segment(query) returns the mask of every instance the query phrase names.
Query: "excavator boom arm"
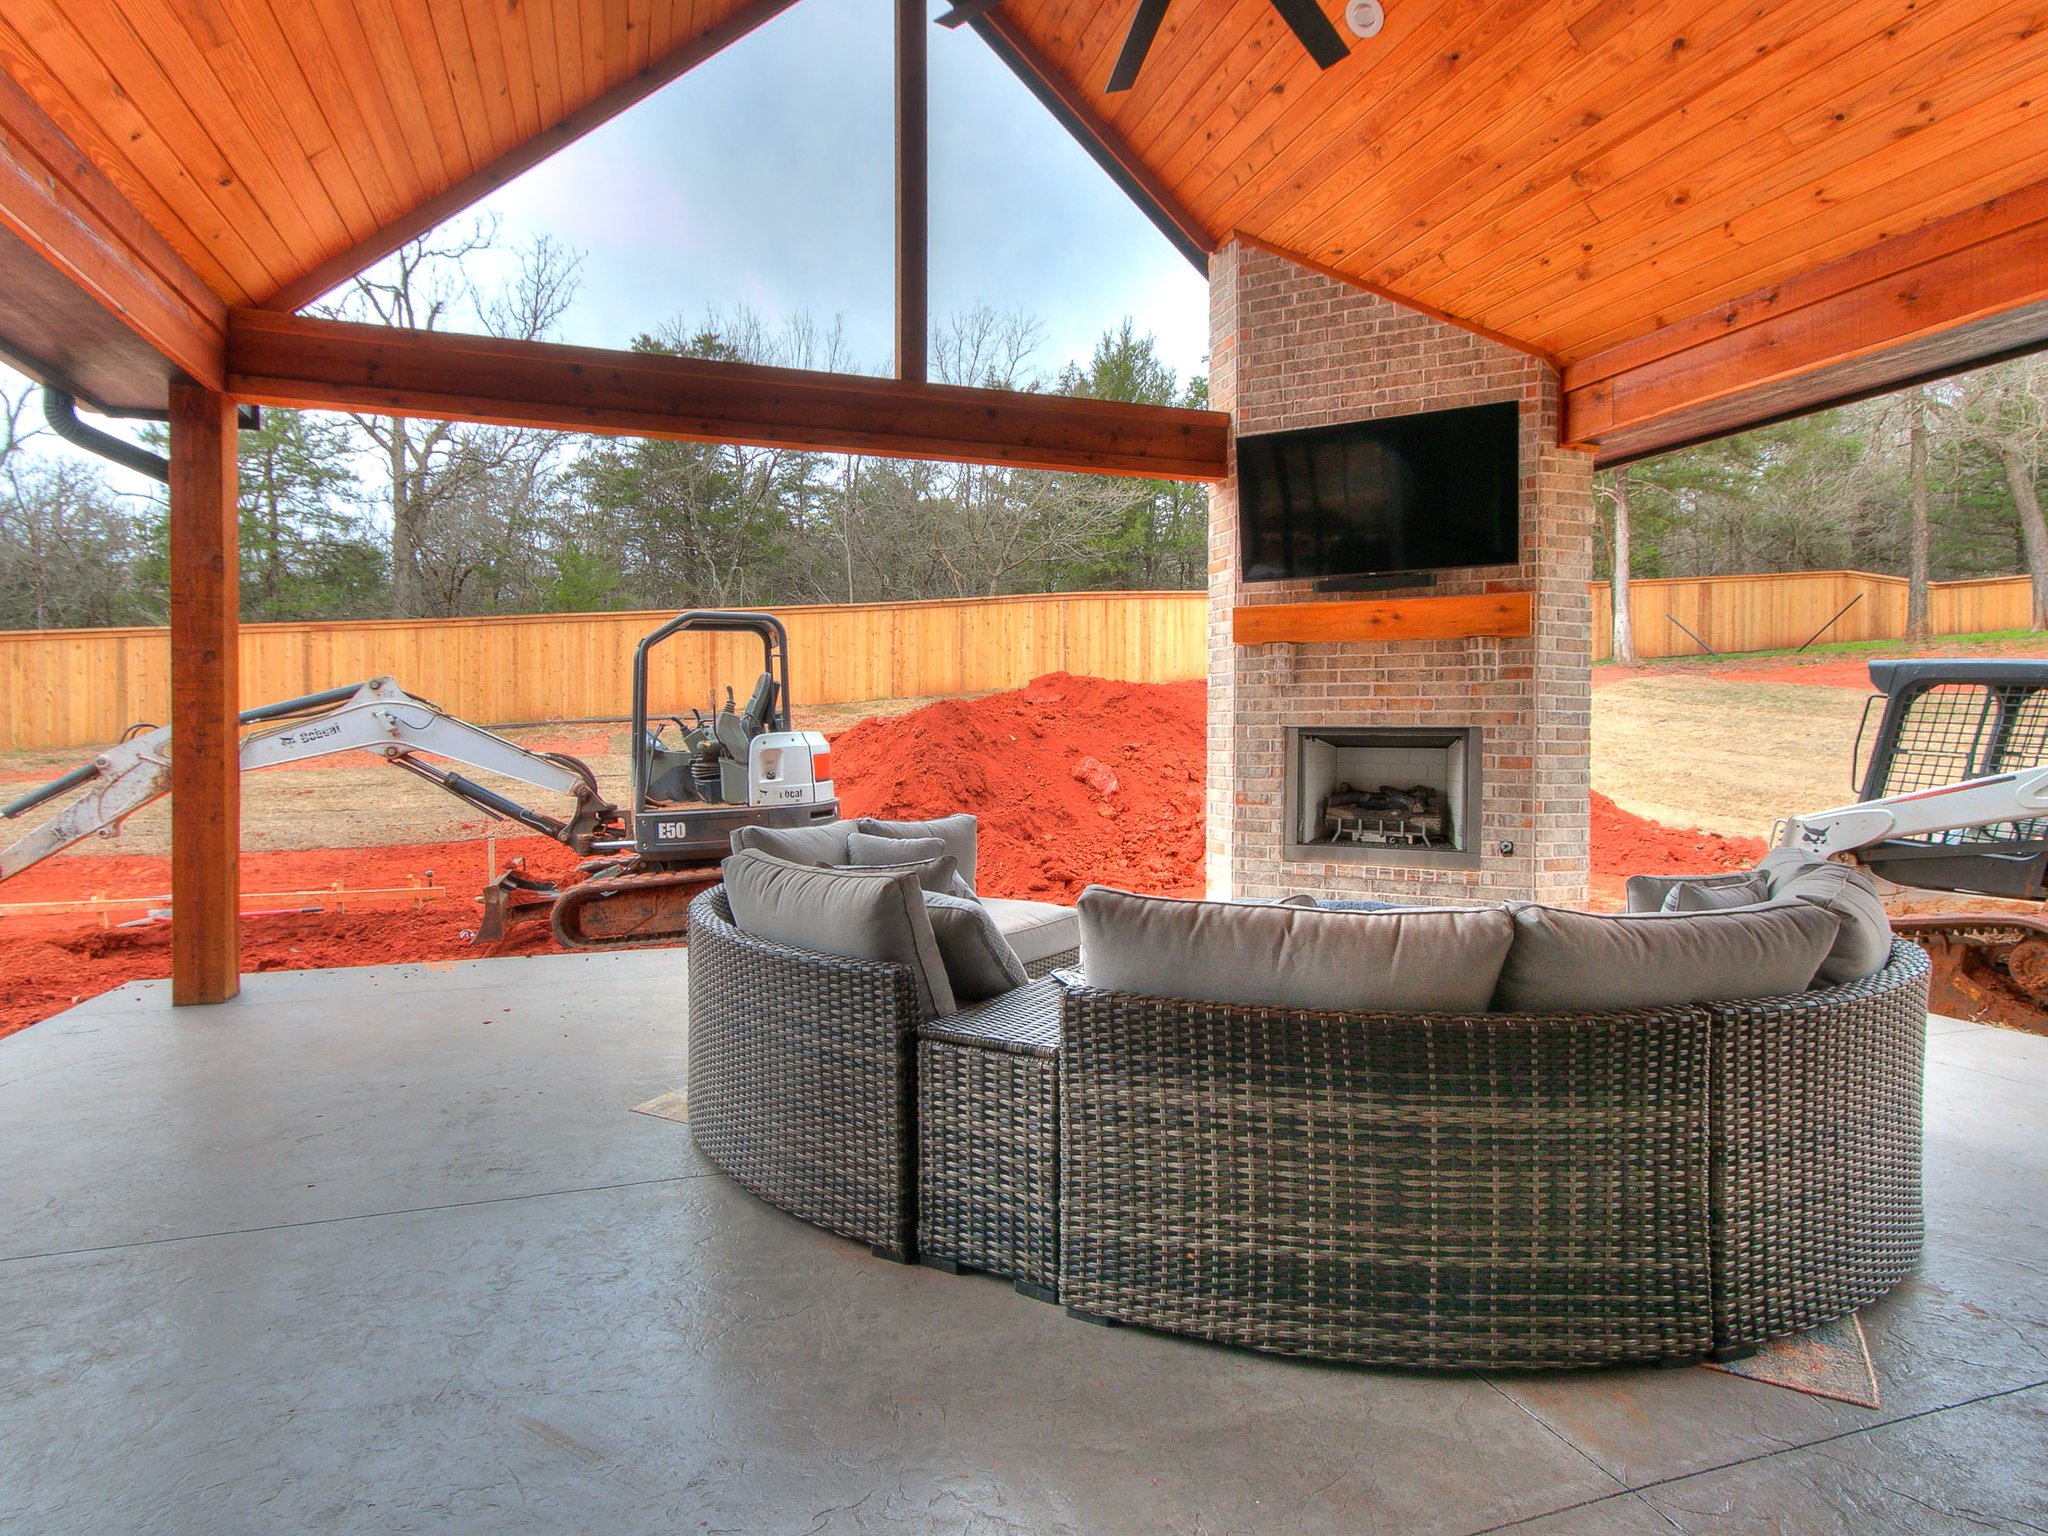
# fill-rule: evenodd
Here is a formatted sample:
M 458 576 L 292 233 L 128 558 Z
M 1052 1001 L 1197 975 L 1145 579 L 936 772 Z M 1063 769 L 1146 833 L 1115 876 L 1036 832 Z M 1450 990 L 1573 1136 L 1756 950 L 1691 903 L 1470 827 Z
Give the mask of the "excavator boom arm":
M 490 814 L 510 818 L 573 846 L 586 847 L 596 833 L 616 826 L 616 808 L 604 800 L 588 770 L 578 763 L 531 751 L 409 695 L 387 676 L 362 685 L 245 712 L 242 721 L 260 725 L 240 741 L 240 768 L 245 771 L 303 762 L 345 751 L 364 750 L 427 779 Z M 110 749 L 98 758 L 0 809 L 0 816 L 14 819 L 79 785 L 87 786 L 77 800 L 0 852 L 0 881 L 90 835 L 111 833 L 124 819 L 170 791 L 171 728 L 159 727 Z M 422 761 L 416 753 L 438 757 L 569 797 L 573 810 L 560 820 L 523 806 L 463 776 Z

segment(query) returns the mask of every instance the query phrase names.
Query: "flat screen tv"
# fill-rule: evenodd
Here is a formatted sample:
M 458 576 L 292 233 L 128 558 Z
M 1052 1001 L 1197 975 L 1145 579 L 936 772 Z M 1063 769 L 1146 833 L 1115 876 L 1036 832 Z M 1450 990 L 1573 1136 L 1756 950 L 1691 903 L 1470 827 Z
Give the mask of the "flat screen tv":
M 1506 402 L 1277 433 L 1241 436 L 1237 441 L 1241 568 L 1246 581 L 1367 579 L 1453 568 L 1515 564 L 1519 557 L 1518 406 Z

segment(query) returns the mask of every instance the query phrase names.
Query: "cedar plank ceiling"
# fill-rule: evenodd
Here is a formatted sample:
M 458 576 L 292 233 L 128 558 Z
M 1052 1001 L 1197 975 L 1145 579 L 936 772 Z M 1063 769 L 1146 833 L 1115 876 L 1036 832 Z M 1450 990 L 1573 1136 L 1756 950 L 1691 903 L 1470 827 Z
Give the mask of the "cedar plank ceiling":
M 1235 231 L 1569 363 L 2048 177 L 2036 94 L 2048 84 L 2048 6 L 1955 0 L 1386 0 L 1386 30 L 1325 73 L 1308 60 L 1267 0 L 1174 0 L 1134 90 L 1108 97 L 1101 90 L 1132 8 L 1125 0 L 1005 0 L 999 22 L 1033 47 L 1161 187 L 1218 243 Z M 310 281 L 416 211 L 490 171 L 504 157 L 705 35 L 762 19 L 764 0 L 7 0 L 0 7 L 0 64 L 230 305 L 299 300 Z
M 1102 94 L 1130 8 L 1091 0 L 1009 0 L 1003 13 L 1092 103 L 1116 135 L 1214 237 L 1234 231 L 1569 362 L 2048 177 L 2048 6 L 1969 0 L 1387 0 L 1385 30 L 1334 67 L 1319 72 L 1265 0 L 1175 0 L 1132 91 Z
M 5 0 L 0 6 L 0 64 L 229 305 L 261 304 L 460 184 L 481 175 L 567 117 L 747 12 L 770 13 L 760 0 Z

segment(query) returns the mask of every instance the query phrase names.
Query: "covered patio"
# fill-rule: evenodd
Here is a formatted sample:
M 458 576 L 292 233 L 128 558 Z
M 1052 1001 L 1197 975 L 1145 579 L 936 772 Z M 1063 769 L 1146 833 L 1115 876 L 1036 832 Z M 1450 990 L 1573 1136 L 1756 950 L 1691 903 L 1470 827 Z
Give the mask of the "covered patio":
M 352 409 L 555 429 L 995 463 L 1212 483 L 1208 864 L 1212 893 L 1582 900 L 1586 882 L 1593 469 L 2048 344 L 2048 192 L 2037 149 L 2048 40 L 2031 11 L 2000 5 L 1482 7 L 1400 0 L 1327 67 L 1297 46 L 1300 4 L 1204 0 L 1138 8 L 1156 34 L 1129 90 L 1105 88 L 1130 9 L 1060 0 L 966 0 L 951 18 L 971 25 L 1212 282 L 1212 411 L 936 386 L 927 379 L 925 3 L 897 0 L 896 377 L 861 378 L 337 323 L 297 313 L 312 299 L 785 10 L 790 0 L 657 5 L 326 4 L 312 27 L 283 5 L 34 0 L 0 16 L 0 354 L 86 405 L 168 421 L 175 973 L 98 998 L 0 1043 L 0 1149 L 16 1173 L 0 1212 L 0 1527 L 38 1531 L 622 1531 L 1958 1532 L 2048 1529 L 2048 1042 L 1938 1018 L 1929 1023 L 1924 1262 L 1865 1318 L 1884 1401 L 1870 1410 L 1699 1369 L 1434 1376 L 1318 1366 L 1074 1321 L 995 1282 L 891 1264 L 775 1211 L 712 1170 L 682 1121 L 631 1111 L 684 1085 L 686 954 L 664 951 L 241 977 L 239 943 L 237 407 Z M 1389 414 L 1513 402 L 1524 510 L 1518 561 L 1373 601 L 1246 584 L 1238 550 L 1234 436 Z M 1408 730 L 1450 697 L 1490 732 L 1471 850 L 1455 865 L 1300 868 L 1283 835 L 1279 731 L 1346 707 Z
M 171 1010 L 164 984 L 132 984 L 8 1041 L 0 1053 L 0 1155 L 18 1175 L 0 1221 L 1 1527 L 37 1532 L 472 1531 L 482 1532 L 1235 1531 L 1458 1533 L 2011 1532 L 2048 1522 L 2048 1041 L 1951 1021 L 1932 1021 L 1927 1109 L 1927 1254 L 1916 1275 L 1863 1316 L 1884 1398 L 1876 1412 L 1701 1368 L 1447 1377 L 1327 1367 L 1073 1321 L 995 1280 L 895 1265 L 771 1209 L 711 1169 L 681 1123 L 630 1111 L 683 1082 L 682 953 L 648 953 L 252 976 L 240 999 L 199 1016 Z

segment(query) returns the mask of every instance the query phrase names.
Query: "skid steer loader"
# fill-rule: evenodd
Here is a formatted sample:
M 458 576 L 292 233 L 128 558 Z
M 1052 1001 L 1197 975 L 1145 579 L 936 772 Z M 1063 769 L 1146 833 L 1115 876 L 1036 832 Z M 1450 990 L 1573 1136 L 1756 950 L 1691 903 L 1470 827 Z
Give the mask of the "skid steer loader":
M 794 826 L 838 817 L 826 738 L 791 727 L 786 630 L 772 614 L 694 610 L 671 619 L 641 641 L 634 656 L 630 809 L 609 802 L 589 765 L 568 755 L 536 752 L 455 717 L 384 677 L 245 711 L 238 758 L 244 772 L 360 750 L 425 779 L 488 814 L 517 822 L 586 855 L 579 881 L 560 888 L 508 872 L 485 891 L 478 939 L 495 940 L 518 917 L 545 917 L 565 945 L 588 948 L 668 942 L 683 935 L 688 900 L 715 881 L 733 829 L 747 825 Z M 0 819 L 15 820 L 77 792 L 65 807 L 0 850 L 0 882 L 89 836 L 113 837 L 127 817 L 170 792 L 171 728 L 139 727 L 94 759 L 0 807 Z M 755 635 L 763 646 L 763 667 L 743 707 L 728 687 L 723 706 L 654 722 L 649 705 L 651 658 L 679 634 L 724 632 Z M 446 765 L 481 770 L 562 796 L 569 804 L 560 814 L 528 806 Z
M 1858 865 L 1878 882 L 1894 931 L 1926 947 L 1935 965 L 1931 1006 L 1937 1012 L 2048 1033 L 2048 749 L 2048 660 L 1917 659 L 1872 661 L 1869 668 L 1875 691 L 1867 702 L 1853 760 L 1863 762 L 1854 803 L 1783 819 L 1775 827 L 1772 841 Z

